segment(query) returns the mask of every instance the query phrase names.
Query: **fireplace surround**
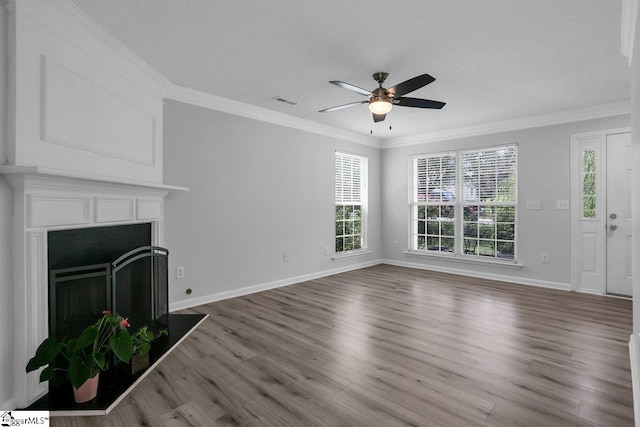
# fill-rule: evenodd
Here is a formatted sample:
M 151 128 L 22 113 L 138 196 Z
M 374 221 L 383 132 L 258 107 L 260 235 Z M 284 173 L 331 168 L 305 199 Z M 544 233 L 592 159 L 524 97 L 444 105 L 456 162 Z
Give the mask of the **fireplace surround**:
M 163 198 L 172 191 L 186 191 L 186 188 L 155 183 L 71 174 L 34 166 L 0 166 L 0 172 L 11 184 L 14 194 L 13 243 L 14 305 L 14 361 L 29 360 L 38 346 L 49 334 L 48 310 L 49 298 L 49 280 L 48 235 L 57 231 L 136 224 L 149 224 L 151 239 L 150 246 L 163 246 Z M 48 392 L 48 383 L 38 383 L 39 373 L 26 374 L 22 363 L 14 363 L 15 406 L 25 407 Z

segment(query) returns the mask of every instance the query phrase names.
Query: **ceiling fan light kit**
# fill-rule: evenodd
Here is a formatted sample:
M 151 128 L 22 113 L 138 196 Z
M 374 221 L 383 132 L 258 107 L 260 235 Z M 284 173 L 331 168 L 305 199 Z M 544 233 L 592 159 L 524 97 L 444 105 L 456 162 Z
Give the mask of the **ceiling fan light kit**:
M 393 105 L 389 100 L 381 99 L 374 99 L 369 102 L 369 110 L 374 114 L 379 114 L 381 115 L 389 113 L 391 110 Z
M 329 81 L 333 84 L 361 95 L 369 97 L 369 101 L 361 101 L 320 110 L 320 112 L 328 112 L 348 108 L 366 103 L 369 103 L 369 109 L 373 115 L 374 122 L 379 122 L 383 121 L 394 105 L 417 108 L 440 109 L 444 107 L 444 102 L 415 98 L 403 97 L 403 95 L 414 91 L 435 81 L 435 78 L 427 74 L 420 75 L 389 88 L 385 89 L 382 85 L 387 78 L 389 74 L 384 72 L 378 72 L 373 74 L 372 78 L 378 82 L 379 87 L 370 92 L 366 90 L 342 81 Z

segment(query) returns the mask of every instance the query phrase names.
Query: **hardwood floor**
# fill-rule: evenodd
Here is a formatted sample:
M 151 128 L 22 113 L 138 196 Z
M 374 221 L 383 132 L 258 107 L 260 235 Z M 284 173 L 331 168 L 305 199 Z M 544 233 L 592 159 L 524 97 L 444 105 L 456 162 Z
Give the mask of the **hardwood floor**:
M 51 426 L 326 426 L 633 426 L 632 394 L 628 350 L 632 319 L 631 301 L 620 299 L 537 288 L 384 265 L 377 266 L 193 308 L 184 312 L 208 313 L 210 317 L 106 417 L 53 418 Z

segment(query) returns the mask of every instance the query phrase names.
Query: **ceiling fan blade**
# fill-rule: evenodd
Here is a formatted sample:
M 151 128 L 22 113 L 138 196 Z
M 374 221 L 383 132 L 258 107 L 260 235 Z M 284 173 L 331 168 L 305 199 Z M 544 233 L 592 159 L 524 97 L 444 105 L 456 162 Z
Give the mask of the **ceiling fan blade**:
M 425 108 L 436 109 L 440 109 L 444 107 L 446 103 L 438 101 L 422 99 L 418 98 L 402 97 L 395 100 L 394 103 L 396 105 L 410 107 Z
M 373 119 L 375 123 L 380 122 L 385 120 L 386 116 L 386 114 L 377 114 L 373 113 Z
M 423 74 L 410 79 L 396 85 L 386 90 L 386 95 L 393 97 L 399 97 L 416 90 L 431 83 L 436 79 L 428 74 Z
M 359 101 L 357 102 L 332 107 L 321 110 L 318 111 L 320 112 L 329 112 L 343 109 L 367 103 L 370 101 Z
M 373 94 L 369 91 L 353 85 L 340 81 L 330 81 L 330 83 L 353 92 L 366 96 L 372 96 Z

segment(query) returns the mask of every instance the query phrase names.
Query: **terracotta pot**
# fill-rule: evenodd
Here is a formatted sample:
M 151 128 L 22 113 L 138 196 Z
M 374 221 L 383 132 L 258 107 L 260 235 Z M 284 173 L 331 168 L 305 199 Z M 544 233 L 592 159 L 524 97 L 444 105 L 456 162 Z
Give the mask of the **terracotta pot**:
M 91 400 L 95 398 L 97 394 L 98 385 L 99 381 L 99 372 L 92 378 L 90 378 L 78 388 L 73 387 L 74 399 L 76 403 L 83 403 Z

